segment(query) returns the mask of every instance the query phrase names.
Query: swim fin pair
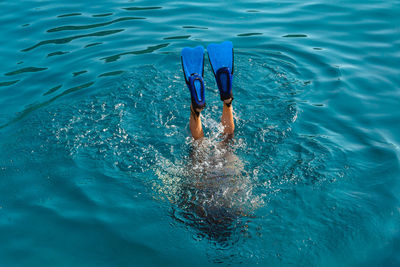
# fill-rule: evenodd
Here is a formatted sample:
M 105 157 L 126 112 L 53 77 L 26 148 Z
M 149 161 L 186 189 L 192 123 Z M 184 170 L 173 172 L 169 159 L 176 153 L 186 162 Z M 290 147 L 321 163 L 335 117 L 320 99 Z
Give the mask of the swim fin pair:
M 204 79 L 203 81 L 204 67 L 204 49 L 201 45 L 194 48 L 187 47 L 183 48 L 181 54 L 182 66 L 186 83 L 190 91 L 193 110 L 205 108 Z M 232 89 L 233 67 L 233 45 L 231 41 L 226 41 L 219 44 L 211 44 L 207 46 L 208 55 L 220 94 L 221 101 L 231 98 L 233 99 Z

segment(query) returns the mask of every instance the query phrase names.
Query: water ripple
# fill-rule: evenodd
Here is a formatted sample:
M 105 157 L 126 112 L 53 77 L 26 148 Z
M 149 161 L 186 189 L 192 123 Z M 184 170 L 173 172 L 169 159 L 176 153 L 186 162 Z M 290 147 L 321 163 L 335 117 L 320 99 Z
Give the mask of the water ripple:
M 78 35 L 64 38 L 48 40 L 42 41 L 28 48 L 21 50 L 23 52 L 27 52 L 32 50 L 38 47 L 49 44 L 63 44 L 68 43 L 76 39 L 78 39 L 88 37 L 98 37 L 110 35 L 122 32 L 125 29 L 119 29 L 117 30 L 113 30 L 101 31 L 93 33 L 81 35 Z
M 143 17 L 123 17 L 108 22 L 93 24 L 77 26 L 63 26 L 47 30 L 47 32 L 57 32 L 61 31 L 78 30 L 84 30 L 89 29 L 106 26 L 109 25 L 120 22 L 124 21 L 135 20 L 147 19 Z
M 124 73 L 124 71 L 113 71 L 111 72 L 103 73 L 98 76 L 100 77 L 104 77 L 111 76 L 122 75 L 120 74 Z
M 305 34 L 288 34 L 281 37 L 294 38 L 296 38 L 309 37 Z
M 137 55 L 142 54 L 151 53 L 157 50 L 168 46 L 170 44 L 168 43 L 163 43 L 165 44 L 153 45 L 155 46 L 150 46 L 145 49 L 134 51 L 127 52 L 116 54 L 118 55 L 109 56 L 101 59 L 103 60 L 107 63 L 113 62 L 118 60 L 121 56 L 128 55 Z
M 56 17 L 61 18 L 66 17 L 79 16 L 83 14 L 81 13 L 71 13 L 67 14 L 59 15 Z
M 156 6 L 152 7 L 129 7 L 123 8 L 124 10 L 131 11 L 136 11 L 151 10 L 162 9 L 162 7 Z
M 181 36 L 177 36 L 165 37 L 162 39 L 166 40 L 170 40 L 181 39 L 186 39 L 190 38 L 191 35 L 183 35 Z
M 262 33 L 243 33 L 241 34 L 236 35 L 239 37 L 246 37 L 253 36 L 262 35 Z
M 86 48 L 98 45 L 103 44 L 100 42 L 94 42 L 96 43 L 92 43 L 85 46 L 84 48 Z
M 64 51 L 57 51 L 55 52 L 50 53 L 46 56 L 49 57 L 63 55 L 68 53 L 70 52 Z
M 0 87 L 3 86 L 10 86 L 18 82 L 20 80 L 14 80 L 12 81 L 0 82 Z
M 182 26 L 182 28 L 187 29 L 209 29 L 207 27 L 195 26 Z
M 62 85 L 57 85 L 59 86 L 56 86 L 48 90 L 48 91 L 44 93 L 44 96 L 48 95 L 53 93 L 62 87 Z
M 24 67 L 26 68 L 23 68 L 4 74 L 6 76 L 10 76 L 17 75 L 22 73 L 31 72 L 37 72 L 47 70 L 47 68 L 28 67 Z
M 73 76 L 75 77 L 85 73 L 88 71 L 86 70 L 81 71 L 73 72 Z
M 103 14 L 97 14 L 91 16 L 93 17 L 104 17 L 113 15 L 113 13 L 105 13 Z
M 14 123 L 19 121 L 24 118 L 32 112 L 36 110 L 44 107 L 48 105 L 56 100 L 61 97 L 81 90 L 89 87 L 93 85 L 95 83 L 93 82 L 89 82 L 84 84 L 70 88 L 48 100 L 44 102 L 30 105 L 21 112 L 17 114 L 17 116 L 10 121 L 5 124 L 1 125 L 0 124 L 0 129 L 4 128 Z M 52 93 L 60 88 L 54 89 L 54 87 Z

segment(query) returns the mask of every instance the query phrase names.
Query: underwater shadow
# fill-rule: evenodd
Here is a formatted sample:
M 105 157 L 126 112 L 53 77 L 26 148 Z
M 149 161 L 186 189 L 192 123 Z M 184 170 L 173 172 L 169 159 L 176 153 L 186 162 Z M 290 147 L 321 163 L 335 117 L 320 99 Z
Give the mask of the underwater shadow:
M 237 156 L 232 145 L 234 139 L 227 139 L 220 142 L 204 139 L 200 141 L 194 141 L 191 146 L 188 160 L 185 165 L 185 170 L 180 180 L 176 201 L 171 213 L 173 219 L 189 227 L 195 231 L 197 239 L 207 239 L 221 247 L 227 247 L 237 242 L 241 235 L 239 234 L 246 232 L 247 227 L 246 222 L 251 215 L 254 208 L 254 202 L 252 196 L 252 185 L 249 177 L 244 170 L 244 164 Z

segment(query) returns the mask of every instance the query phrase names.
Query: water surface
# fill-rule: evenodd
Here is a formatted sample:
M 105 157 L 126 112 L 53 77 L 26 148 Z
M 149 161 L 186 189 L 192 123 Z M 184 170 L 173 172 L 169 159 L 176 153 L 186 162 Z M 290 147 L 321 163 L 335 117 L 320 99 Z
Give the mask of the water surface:
M 94 4 L 71 1 L 8 1 L 0 4 L 2 12 L 0 83 L 0 260 L 1 265 L 80 266 L 205 266 L 209 265 L 280 266 L 396 266 L 400 264 L 400 207 L 399 202 L 400 110 L 399 76 L 400 48 L 400 5 L 398 1 L 340 1 L 335 3 L 294 1 L 237 1 L 233 3 L 209 1 L 98 1 Z M 207 140 L 202 144 L 193 143 L 188 128 L 190 100 L 181 69 L 180 50 L 186 46 L 206 45 L 231 39 L 235 48 L 234 106 L 236 127 L 235 137 L 227 144 L 221 143 L 219 120 L 222 108 L 215 82 L 206 57 L 205 74 L 207 107 L 203 113 L 203 123 Z

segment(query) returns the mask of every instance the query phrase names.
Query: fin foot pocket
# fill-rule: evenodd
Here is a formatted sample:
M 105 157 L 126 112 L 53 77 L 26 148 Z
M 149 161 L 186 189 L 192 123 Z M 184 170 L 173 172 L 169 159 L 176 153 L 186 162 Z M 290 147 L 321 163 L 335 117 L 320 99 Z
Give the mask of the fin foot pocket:
M 191 99 L 193 108 L 196 109 L 203 109 L 205 106 L 204 88 L 204 84 L 203 77 L 202 77 L 197 74 L 192 74 L 189 78 L 188 85 L 191 95 Z
M 232 76 L 231 72 L 228 67 L 224 67 L 219 69 L 218 69 L 215 75 L 216 80 L 220 93 L 220 97 L 222 101 L 232 98 L 233 100 L 232 87 Z

